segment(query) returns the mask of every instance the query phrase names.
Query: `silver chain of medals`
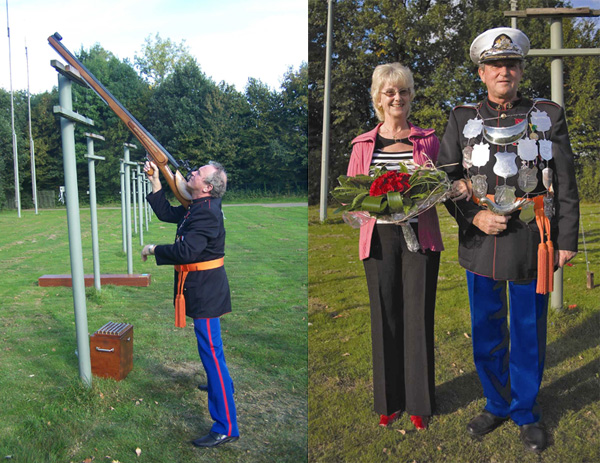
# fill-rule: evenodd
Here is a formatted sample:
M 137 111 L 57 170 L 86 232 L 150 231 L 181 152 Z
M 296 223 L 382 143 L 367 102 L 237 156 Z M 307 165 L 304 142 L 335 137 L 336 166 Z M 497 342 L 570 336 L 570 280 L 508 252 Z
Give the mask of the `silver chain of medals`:
M 479 105 L 469 105 L 478 111 L 476 118 L 468 120 L 463 130 L 463 135 L 467 140 L 467 145 L 463 150 L 463 165 L 471 179 L 474 195 L 480 199 L 485 198 L 488 190 L 487 176 L 478 171 L 490 161 L 490 143 L 502 147 L 495 155 L 496 161 L 492 171 L 498 176 L 504 178 L 504 184 L 495 187 L 494 207 L 505 212 L 521 207 L 520 219 L 527 223 L 535 218 L 532 201 L 516 203 L 516 188 L 505 184 L 507 178 L 518 175 L 517 184 L 527 197 L 538 185 L 537 170 L 541 169 L 543 185 L 546 189 L 544 200 L 544 212 L 550 218 L 553 214 L 553 207 L 551 190 L 553 171 L 547 164 L 552 157 L 552 142 L 546 139 L 546 133 L 551 127 L 551 120 L 545 111 L 538 110 L 535 102 L 528 112 L 509 116 L 517 119 L 522 116 L 523 120 L 510 127 L 496 127 L 486 126 L 483 122 L 508 117 L 504 114 L 498 117 L 484 119 L 480 114 Z M 505 151 L 507 145 L 517 145 L 517 153 Z M 478 168 L 476 175 L 469 175 L 472 167 Z M 520 168 L 517 164 L 517 156 L 521 162 Z

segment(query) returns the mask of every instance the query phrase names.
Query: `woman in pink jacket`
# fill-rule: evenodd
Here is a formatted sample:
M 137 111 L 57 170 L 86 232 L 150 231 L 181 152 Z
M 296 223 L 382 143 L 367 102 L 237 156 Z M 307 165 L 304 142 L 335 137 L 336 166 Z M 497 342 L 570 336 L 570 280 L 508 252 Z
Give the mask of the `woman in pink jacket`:
M 443 246 L 436 210 L 432 208 L 408 222 L 418 237 L 421 249 L 416 252 L 409 251 L 400 225 L 381 219 L 372 218 L 360 228 L 359 255 L 364 264 L 370 300 L 373 366 L 374 408 L 380 415 L 380 425 L 387 426 L 397 418 L 402 411 L 406 411 L 417 429 L 426 429 L 429 417 L 435 412 L 434 356 L 434 313 L 440 256 Z M 397 169 L 402 162 L 410 168 L 430 162 L 435 164 L 438 155 L 439 141 L 432 129 L 422 129 L 408 122 L 411 104 L 415 94 L 411 70 L 397 63 L 378 65 L 373 74 L 371 90 L 372 102 L 380 124 L 374 129 L 355 138 L 347 175 L 370 174 L 375 167 L 385 167 L 389 170 Z

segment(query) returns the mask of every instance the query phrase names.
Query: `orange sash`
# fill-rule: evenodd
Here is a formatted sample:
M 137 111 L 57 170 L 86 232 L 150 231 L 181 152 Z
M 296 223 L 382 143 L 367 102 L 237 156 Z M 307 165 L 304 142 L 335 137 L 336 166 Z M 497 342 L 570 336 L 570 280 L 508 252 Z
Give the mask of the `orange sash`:
M 175 269 L 178 273 L 177 292 L 175 299 L 175 327 L 186 327 L 186 322 L 185 299 L 183 293 L 184 284 L 188 273 L 191 271 L 201 271 L 213 269 L 221 267 L 224 265 L 224 257 L 208 261 L 189 264 L 175 265 Z

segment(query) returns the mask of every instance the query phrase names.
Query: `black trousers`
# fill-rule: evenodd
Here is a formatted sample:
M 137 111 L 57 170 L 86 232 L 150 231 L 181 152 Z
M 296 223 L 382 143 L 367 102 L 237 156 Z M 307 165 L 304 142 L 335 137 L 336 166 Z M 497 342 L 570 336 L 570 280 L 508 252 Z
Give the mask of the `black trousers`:
M 364 260 L 364 264 L 370 300 L 373 365 L 374 407 L 378 414 L 389 415 L 397 411 L 405 411 L 412 415 L 432 415 L 435 410 L 434 343 L 434 315 L 440 252 L 427 251 L 409 252 L 400 225 L 377 224 L 372 237 L 370 257 Z M 418 237 L 416 224 L 411 225 Z

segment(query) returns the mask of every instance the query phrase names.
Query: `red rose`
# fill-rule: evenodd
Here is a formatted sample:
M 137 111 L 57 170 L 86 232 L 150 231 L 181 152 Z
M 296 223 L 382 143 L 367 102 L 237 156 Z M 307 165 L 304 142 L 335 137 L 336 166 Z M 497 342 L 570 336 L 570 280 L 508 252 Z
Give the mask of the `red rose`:
M 402 193 L 410 188 L 409 182 L 410 176 L 409 174 L 391 171 L 377 178 L 372 184 L 369 193 L 370 196 L 379 196 L 394 191 Z

